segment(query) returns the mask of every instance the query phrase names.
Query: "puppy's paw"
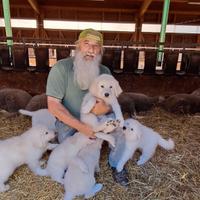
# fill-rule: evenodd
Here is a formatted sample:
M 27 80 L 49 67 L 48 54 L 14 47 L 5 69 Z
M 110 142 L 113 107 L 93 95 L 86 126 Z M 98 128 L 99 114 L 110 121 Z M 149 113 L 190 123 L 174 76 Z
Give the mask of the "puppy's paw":
M 98 183 L 99 184 L 95 184 L 90 191 L 85 194 L 84 197 L 86 199 L 88 199 L 92 197 L 98 192 L 102 189 L 103 185 Z
M 121 127 L 121 129 L 124 125 L 124 119 L 118 120 L 119 122 L 119 127 Z
M 137 165 L 140 165 L 145 164 L 143 162 L 139 160 L 138 162 L 137 160 Z
M 116 172 L 121 172 L 123 170 L 123 166 L 121 164 L 117 164 L 116 170 L 118 171 Z
M 41 166 L 45 166 L 47 162 L 47 161 L 43 159 L 39 161 L 40 165 Z
M 53 178 L 52 176 L 52 179 L 57 182 L 63 185 L 64 185 L 64 178 L 56 177 Z
M 144 160 L 140 158 L 137 162 L 137 165 L 141 165 L 145 164 L 146 160 Z
M 105 127 L 103 131 L 104 133 L 108 133 L 113 131 L 114 130 L 119 127 L 120 123 L 120 121 L 118 120 L 109 120 L 105 123 Z
M 1 184 L 0 187 L 0 192 L 5 192 L 9 190 L 10 188 L 10 186 L 8 184 L 4 185 L 6 184 Z
M 55 143 L 48 143 L 47 150 L 52 150 L 56 148 L 59 144 Z
M 43 169 L 39 167 L 33 172 L 37 175 L 40 176 L 48 176 L 48 173 L 46 169 Z
M 61 180 L 57 180 L 57 182 L 63 185 L 64 185 L 64 179 L 59 179 Z
M 120 125 L 121 121 L 117 119 L 115 120 L 113 121 L 115 122 L 113 122 L 117 129 Z
M 110 137 L 107 141 L 110 143 L 108 144 L 112 146 L 112 148 L 115 148 L 116 144 L 115 146 L 115 138 L 113 136 L 111 139 Z
M 95 167 L 95 172 L 98 173 L 100 172 L 100 168 L 99 165 Z

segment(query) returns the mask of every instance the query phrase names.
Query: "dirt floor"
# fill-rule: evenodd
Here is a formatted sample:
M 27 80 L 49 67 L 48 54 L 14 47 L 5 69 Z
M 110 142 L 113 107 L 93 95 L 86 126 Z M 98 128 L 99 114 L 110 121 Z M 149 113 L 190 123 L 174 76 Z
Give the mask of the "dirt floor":
M 173 138 L 175 142 L 175 149 L 169 152 L 159 147 L 152 159 L 143 166 L 137 166 L 136 161 L 139 155 L 139 151 L 134 155 L 133 159 L 128 162 L 126 166 L 129 173 L 129 179 L 130 181 L 127 188 L 125 188 L 117 184 L 113 181 L 112 174 L 107 162 L 108 154 L 108 147 L 104 144 L 102 151 L 100 165 L 101 170 L 96 178 L 98 183 L 103 183 L 103 189 L 92 199 L 99 200 L 184 200 L 199 200 L 200 196 L 200 159 L 199 155 L 200 149 L 200 116 L 196 115 L 192 116 L 182 115 L 180 116 L 168 113 L 158 108 L 154 108 L 153 110 L 148 112 L 145 117 L 138 120 L 142 123 L 156 130 L 165 138 Z M 36 176 L 29 170 L 27 166 L 22 166 L 16 170 L 14 174 L 9 178 L 8 182 L 11 187 L 9 191 L 4 193 L 0 193 L 0 200 L 60 200 L 63 198 L 64 188 L 47 177 L 42 177 Z M 3 139 L 20 134 L 31 126 L 30 118 L 21 115 L 10 117 L 9 118 L 5 112 L 1 111 L 0 114 L 0 138 Z M 47 159 L 48 155 L 47 154 L 43 157 Z M 78 200 L 83 198 L 75 198 Z

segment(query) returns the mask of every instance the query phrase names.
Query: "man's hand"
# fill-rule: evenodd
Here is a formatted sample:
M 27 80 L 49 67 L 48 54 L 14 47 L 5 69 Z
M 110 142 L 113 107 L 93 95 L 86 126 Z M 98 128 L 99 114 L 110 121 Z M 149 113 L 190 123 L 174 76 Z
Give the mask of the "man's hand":
M 92 128 L 92 127 L 89 126 L 89 125 L 81 123 L 81 125 L 78 130 L 79 132 L 83 134 L 92 139 L 95 139 L 96 137 L 94 132 Z
M 104 102 L 103 100 L 98 98 L 96 101 L 96 103 L 94 107 L 92 108 L 91 112 L 96 115 L 104 115 L 110 112 L 111 111 L 111 107 Z

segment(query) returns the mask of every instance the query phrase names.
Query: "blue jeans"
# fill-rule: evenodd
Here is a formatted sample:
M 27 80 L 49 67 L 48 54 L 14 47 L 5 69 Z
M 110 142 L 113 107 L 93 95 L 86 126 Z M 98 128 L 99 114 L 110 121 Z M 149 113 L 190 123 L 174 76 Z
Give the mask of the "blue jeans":
M 115 148 L 111 148 L 111 150 L 109 154 L 109 164 L 110 166 L 115 168 L 117 167 L 117 163 L 118 163 L 123 153 L 125 145 L 125 135 L 124 137 L 123 133 L 118 135 L 117 133 L 116 136 L 114 132 L 113 134 L 111 135 L 115 137 Z
M 116 142 L 115 148 L 112 148 L 109 154 L 109 165 L 112 167 L 116 168 L 118 162 L 121 157 L 124 150 L 125 142 L 125 138 L 123 134 L 118 135 L 114 133 L 112 134 L 115 138 L 115 142 Z M 58 120 L 56 120 L 55 127 L 56 125 L 56 130 L 58 133 L 58 139 L 59 143 L 62 143 L 66 138 L 71 136 L 74 135 L 77 130 L 72 128 L 68 126 L 62 122 Z
M 123 153 L 125 145 L 125 137 L 123 133 L 117 134 L 113 133 L 116 131 L 113 131 L 112 135 L 115 139 L 115 148 L 111 148 L 111 152 L 110 150 L 108 161 L 110 166 L 116 168 L 117 164 L 119 161 Z M 107 116 L 107 120 L 108 118 L 111 119 L 116 119 L 115 114 L 113 113 L 111 113 L 105 116 Z
M 71 136 L 74 135 L 75 132 L 77 132 L 77 130 L 70 127 L 65 124 L 57 119 L 55 123 L 56 130 L 58 133 L 58 139 L 59 143 L 62 143 L 66 138 Z

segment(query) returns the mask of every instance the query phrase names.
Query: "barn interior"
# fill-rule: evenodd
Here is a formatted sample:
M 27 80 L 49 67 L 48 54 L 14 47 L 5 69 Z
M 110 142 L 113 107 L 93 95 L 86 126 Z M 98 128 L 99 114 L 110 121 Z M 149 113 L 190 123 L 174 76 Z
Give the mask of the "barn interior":
M 200 0 L 194 0 L 55 0 L 1 0 L 0 5 L 0 89 L 11 88 L 24 90 L 32 96 L 39 95 L 45 92 L 47 78 L 50 70 L 58 60 L 74 55 L 75 47 L 75 42 L 83 28 L 93 28 L 98 30 L 104 35 L 104 52 L 102 58 L 102 64 L 106 65 L 111 71 L 113 76 L 118 80 L 124 92 L 141 93 L 150 96 L 160 96 L 167 97 L 178 94 L 190 94 L 200 87 Z M 157 107 L 147 111 L 139 121 L 143 124 L 152 128 L 166 138 L 173 138 L 175 145 L 175 149 L 169 152 L 158 147 L 153 158 L 143 166 L 137 166 L 136 161 L 139 156 L 139 152 L 126 164 L 129 174 L 129 186 L 125 188 L 114 182 L 111 170 L 107 163 L 108 147 L 104 146 L 100 162 L 101 172 L 96 176 L 97 181 L 103 183 L 104 187 L 93 199 L 100 200 L 128 200 L 132 199 L 141 200 L 173 200 L 198 200 L 200 196 L 200 160 L 199 156 L 200 142 L 199 132 L 200 130 L 199 103 L 195 107 L 195 114 L 188 112 L 177 115 Z M 17 199 L 30 200 L 51 199 L 58 200 L 63 199 L 64 187 L 48 178 L 36 176 L 26 166 L 22 166 L 8 180 L 11 188 L 8 192 L 0 193 L 0 199 L 9 200 Z M 0 138 L 4 139 L 19 135 L 31 126 L 31 119 L 20 114 L 8 113 L 0 107 Z M 200 94 L 195 93 L 199 102 L 200 102 Z M 48 153 L 44 155 L 44 159 L 48 158 Z
M 102 31 L 104 38 L 105 51 L 103 56 L 102 63 L 109 67 L 121 84 L 123 84 L 123 78 L 130 80 L 123 87 L 124 91 L 144 92 L 150 95 L 157 93 L 167 95 L 176 93 L 191 92 L 199 85 L 200 62 L 199 49 L 200 38 L 199 33 L 199 1 L 175 0 L 171 0 L 168 12 L 168 19 L 167 24 L 174 26 L 171 31 L 167 30 L 161 35 L 160 30 L 154 25 L 161 25 L 163 17 L 164 6 L 162 0 L 140 0 L 114 1 L 110 0 L 82 1 L 78 1 L 28 0 L 10 0 L 10 13 L 11 19 L 24 19 L 35 20 L 32 28 L 22 26 L 29 23 L 21 21 L 22 25 L 12 27 L 12 35 L 6 35 L 5 27 L 0 25 L 1 46 L 0 44 L 1 65 L 1 87 L 18 87 L 26 90 L 33 94 L 44 92 L 45 88 L 46 78 L 49 70 L 55 61 L 73 54 L 74 43 L 77 39 L 80 32 L 79 28 L 68 25 L 64 25 L 57 29 L 58 24 L 64 21 L 71 22 L 87 23 L 96 22 L 104 24 L 109 23 L 120 23 L 130 24 L 132 31 L 123 28 L 113 31 Z M 179 31 L 175 32 L 182 24 L 188 30 L 196 28 L 196 32 Z M 13 43 L 10 55 L 6 42 L 10 38 Z M 157 52 L 159 49 L 164 52 L 162 58 L 158 63 L 157 56 Z M 52 23 L 56 20 L 60 20 L 55 27 L 48 27 L 48 23 Z M 4 17 L 2 1 L 1 4 L 0 16 L 3 21 Z M 145 26 L 152 25 L 155 26 L 146 31 Z M 12 82 L 14 76 L 16 81 Z

